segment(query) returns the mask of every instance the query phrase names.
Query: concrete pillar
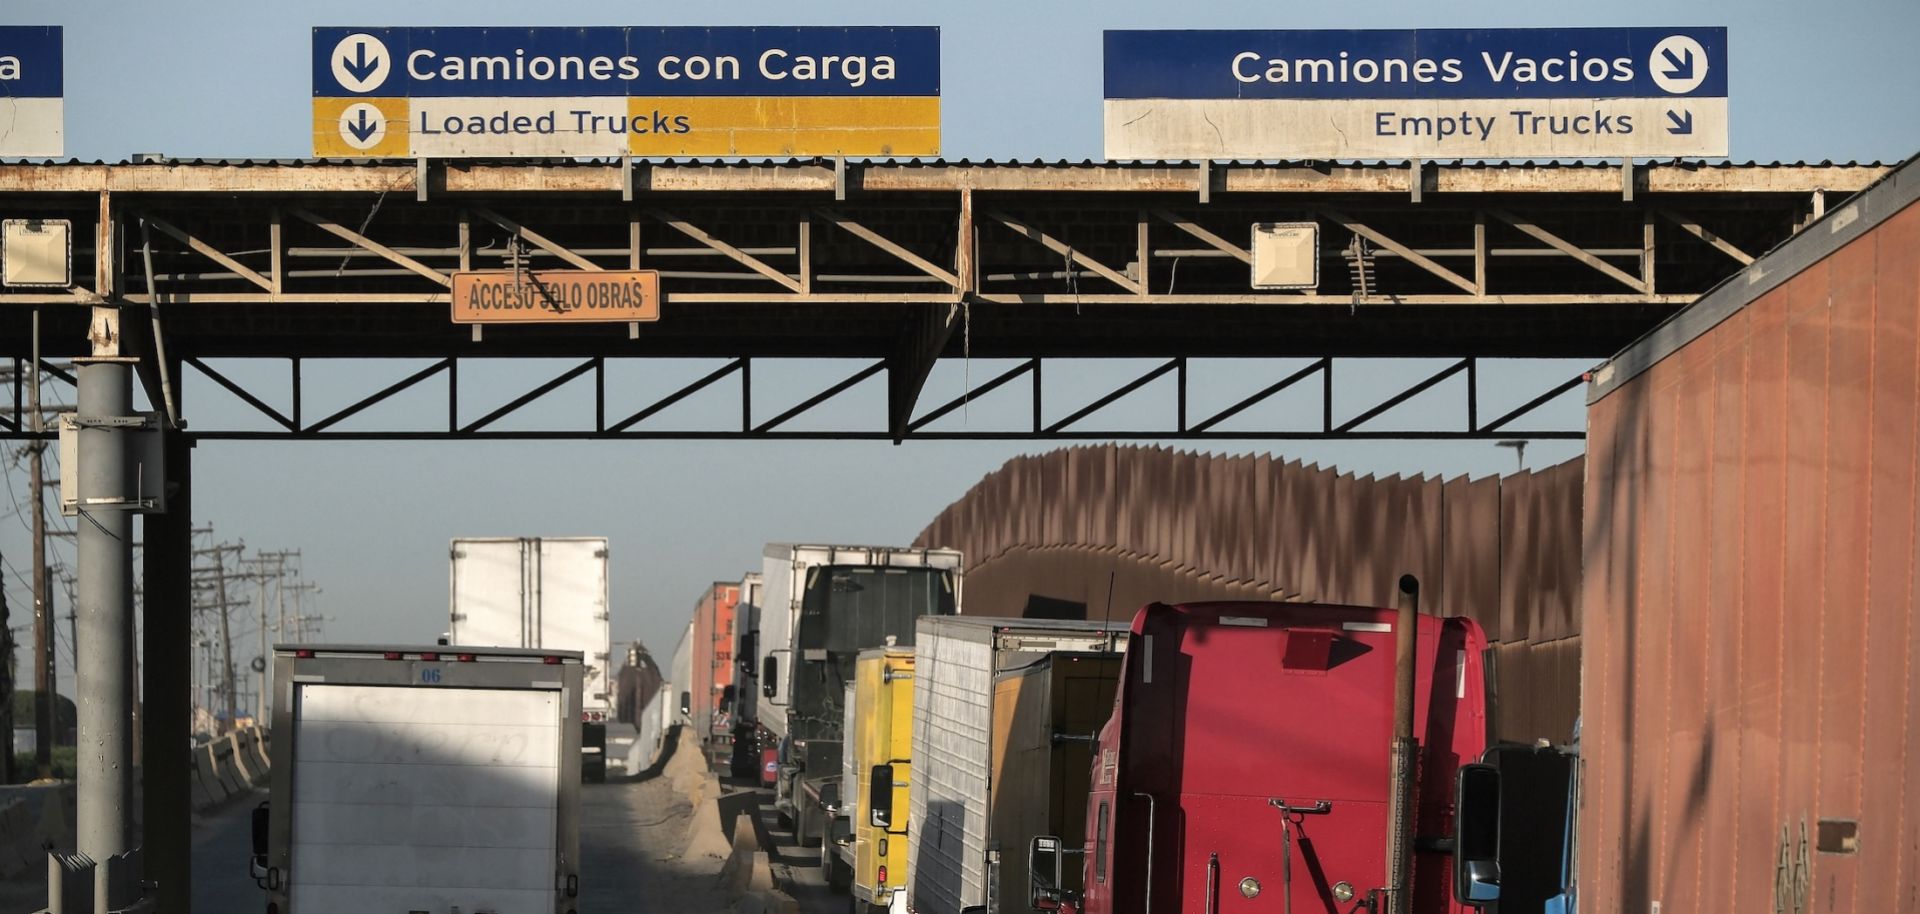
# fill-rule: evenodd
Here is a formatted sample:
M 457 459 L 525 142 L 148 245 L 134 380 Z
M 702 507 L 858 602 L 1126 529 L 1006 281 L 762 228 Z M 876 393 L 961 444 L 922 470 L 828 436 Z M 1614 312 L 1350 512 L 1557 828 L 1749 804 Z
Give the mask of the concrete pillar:
M 143 521 L 144 625 L 142 629 L 143 647 L 144 727 L 142 844 L 146 879 L 156 886 L 157 911 L 187 913 L 191 903 L 191 828 L 193 772 L 186 738 L 191 729 L 192 687 L 191 570 L 191 443 L 182 432 L 167 432 L 165 461 L 168 478 L 167 513 L 146 515 Z
M 76 524 L 78 564 L 76 641 L 78 718 L 76 834 L 78 849 L 99 862 L 133 848 L 132 769 L 132 523 L 128 420 L 131 416 L 131 365 L 119 355 L 118 310 L 96 307 L 93 325 L 94 357 L 78 361 L 78 434 L 77 479 L 80 516 Z

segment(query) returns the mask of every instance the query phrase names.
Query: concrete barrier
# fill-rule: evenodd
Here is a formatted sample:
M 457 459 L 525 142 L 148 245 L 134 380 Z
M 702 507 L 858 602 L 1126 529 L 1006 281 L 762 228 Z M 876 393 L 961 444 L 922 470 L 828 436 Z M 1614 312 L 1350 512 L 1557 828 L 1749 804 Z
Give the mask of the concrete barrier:
M 76 792 L 72 782 L 34 785 L 17 785 L 5 788 L 0 797 L 0 879 L 10 881 L 44 870 L 48 850 L 70 850 L 74 843 L 74 811 Z
M 220 774 L 218 761 L 215 751 L 215 743 L 209 742 L 194 749 L 195 757 L 195 771 L 208 796 L 208 806 L 215 805 L 225 800 L 231 794 Z
M 34 839 L 36 821 L 26 798 L 13 798 L 0 805 L 0 879 L 11 880 L 33 872 L 44 852 Z
M 209 747 L 214 766 L 212 770 L 218 779 L 225 793 L 229 796 L 242 792 L 245 788 L 244 783 L 238 778 L 236 769 L 232 760 L 232 746 L 230 740 L 223 738 L 210 742 Z
M 240 729 L 229 733 L 226 738 L 227 748 L 227 762 L 233 766 L 235 778 L 243 789 L 254 784 L 254 776 L 249 767 L 247 758 L 250 753 L 250 735 L 246 729 Z

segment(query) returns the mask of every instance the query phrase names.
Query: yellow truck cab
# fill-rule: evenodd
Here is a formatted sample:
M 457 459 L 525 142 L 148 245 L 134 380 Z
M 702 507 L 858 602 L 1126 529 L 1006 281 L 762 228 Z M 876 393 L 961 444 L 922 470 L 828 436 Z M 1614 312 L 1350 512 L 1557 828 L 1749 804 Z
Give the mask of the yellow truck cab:
M 909 648 L 885 647 L 861 651 L 856 660 L 854 681 L 847 686 L 841 806 L 830 826 L 829 852 L 823 855 L 830 884 L 851 889 L 854 911 L 878 912 L 889 908 L 905 886 L 908 849 L 908 790 L 911 766 L 914 652 Z

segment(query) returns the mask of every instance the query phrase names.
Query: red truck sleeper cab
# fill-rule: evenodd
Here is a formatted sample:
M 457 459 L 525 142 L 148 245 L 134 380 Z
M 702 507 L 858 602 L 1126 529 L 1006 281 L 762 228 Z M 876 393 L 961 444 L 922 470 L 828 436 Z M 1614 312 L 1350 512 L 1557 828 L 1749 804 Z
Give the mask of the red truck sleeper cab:
M 1350 912 L 1388 884 L 1387 841 L 1395 663 L 1394 610 L 1290 603 L 1149 604 L 1134 618 L 1113 714 L 1100 735 L 1088 808 L 1081 911 L 1087 914 L 1218 914 Z M 1419 745 L 1412 910 L 1426 914 L 1467 910 L 1453 900 L 1449 853 L 1420 849 L 1452 833 L 1455 770 L 1485 750 L 1487 730 L 1481 660 L 1485 636 L 1472 620 L 1418 617 L 1415 732 Z

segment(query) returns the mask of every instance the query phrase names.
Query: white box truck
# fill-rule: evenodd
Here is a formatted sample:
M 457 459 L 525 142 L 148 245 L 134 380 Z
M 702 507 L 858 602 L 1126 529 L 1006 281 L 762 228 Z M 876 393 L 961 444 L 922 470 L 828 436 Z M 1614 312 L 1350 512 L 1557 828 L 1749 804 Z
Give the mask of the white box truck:
M 611 714 L 609 674 L 611 643 L 609 607 L 608 542 L 605 537 L 549 537 L 541 538 L 461 538 L 451 541 L 449 641 L 461 645 L 580 651 L 584 656 L 582 776 L 595 783 L 606 779 L 605 725 Z
M 913 772 L 908 793 L 908 820 L 915 836 L 907 845 L 907 902 L 920 914 L 958 914 L 975 906 L 1010 914 L 995 887 L 991 846 L 999 837 L 1004 855 L 1021 856 L 1031 836 L 1006 835 L 1008 797 L 1020 798 L 1013 804 L 1051 808 L 1067 800 L 1049 797 L 1043 785 L 1057 784 L 1065 773 L 1052 761 L 1057 748 L 1076 749 L 1079 773 L 1090 769 L 1092 742 L 1111 710 L 1114 676 L 1128 635 L 1129 623 L 980 617 L 921 618 L 916 640 L 911 739 Z M 1104 691 L 1090 701 L 1083 695 L 1073 706 L 1041 707 L 1020 720 L 1014 712 L 1020 693 L 1003 689 L 1005 676 L 1051 659 L 1116 657 L 1112 666 L 1086 674 L 1104 678 Z M 1009 742 L 1036 725 L 1042 732 L 1039 751 L 1008 760 Z M 1068 712 L 1078 712 L 1079 733 L 1057 732 Z M 1072 822 L 1084 821 L 1084 787 L 1073 811 L 1063 816 Z
M 779 544 L 765 546 L 756 649 L 759 691 L 755 716 L 760 755 L 773 754 L 772 777 L 776 811 L 805 846 L 822 840 L 828 807 L 837 805 L 837 796 L 827 792 L 837 787 L 841 769 L 842 704 L 845 683 L 852 681 L 859 651 L 886 646 L 891 637 L 899 647 L 912 647 L 916 620 L 925 615 L 951 615 L 960 611 L 962 554 L 953 549 Z
M 578 832 L 582 662 L 578 652 L 462 646 L 409 647 L 297 645 L 275 647 L 271 799 L 254 813 L 253 875 L 269 893 L 269 910 L 285 914 L 380 912 L 551 914 L 575 910 L 579 888 Z

